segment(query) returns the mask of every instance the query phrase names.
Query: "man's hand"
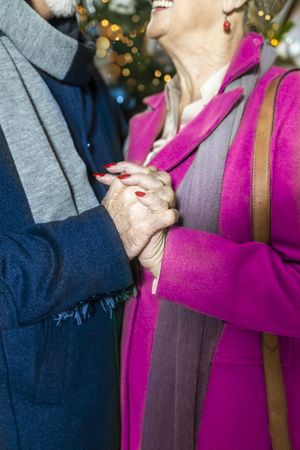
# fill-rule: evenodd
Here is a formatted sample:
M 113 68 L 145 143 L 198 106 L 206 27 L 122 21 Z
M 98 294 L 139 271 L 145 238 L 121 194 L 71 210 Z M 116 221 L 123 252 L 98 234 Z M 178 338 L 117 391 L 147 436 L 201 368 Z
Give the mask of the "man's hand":
M 159 172 L 154 168 L 147 168 L 124 162 L 107 169 L 112 173 L 102 176 L 97 176 L 98 180 L 111 187 L 102 203 L 108 211 L 114 222 L 130 259 L 140 255 L 142 263 L 150 270 L 160 262 L 163 250 L 162 242 L 164 242 L 163 230 L 175 224 L 178 219 L 178 212 L 174 209 L 175 195 L 170 185 L 170 176 L 164 172 Z M 121 176 L 116 177 L 116 174 L 122 172 Z M 142 253 L 149 242 L 149 247 Z

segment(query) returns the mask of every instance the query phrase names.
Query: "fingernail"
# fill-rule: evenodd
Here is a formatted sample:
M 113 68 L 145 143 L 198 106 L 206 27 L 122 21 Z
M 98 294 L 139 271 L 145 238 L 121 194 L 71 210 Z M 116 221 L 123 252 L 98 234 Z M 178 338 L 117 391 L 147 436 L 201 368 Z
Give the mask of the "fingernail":
M 135 191 L 135 195 L 138 197 L 144 197 L 146 194 L 145 193 L 141 191 L 137 191 L 136 193 Z
M 121 174 L 123 175 L 119 175 L 117 178 L 121 180 L 124 179 L 128 178 L 132 175 L 128 174 Z
M 114 166 L 118 164 L 116 163 L 110 163 L 105 165 L 104 166 L 105 170 L 106 169 Z
M 93 176 L 96 177 L 102 177 L 106 175 L 102 173 L 101 173 L 93 173 Z

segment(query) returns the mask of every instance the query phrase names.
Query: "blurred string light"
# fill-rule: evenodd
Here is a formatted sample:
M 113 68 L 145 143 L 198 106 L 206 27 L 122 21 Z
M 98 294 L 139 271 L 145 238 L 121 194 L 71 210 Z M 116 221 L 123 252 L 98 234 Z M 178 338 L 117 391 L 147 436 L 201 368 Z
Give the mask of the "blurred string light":
M 290 18 L 289 22 L 285 26 L 285 33 L 282 34 L 282 38 L 280 44 L 277 49 L 279 57 L 279 62 L 284 65 L 291 68 L 294 67 L 300 67 L 300 1 L 296 0 L 292 5 Z M 289 14 L 290 10 L 286 12 Z
M 265 30 L 266 36 L 269 40 L 272 46 L 276 47 L 279 43 L 279 41 L 276 37 L 277 34 L 280 27 L 280 25 L 279 24 L 275 22 L 271 23 L 272 21 L 272 16 L 266 11 L 262 9 L 261 8 L 258 12 L 258 16 L 261 21 L 264 21 L 263 26 Z
M 291 27 L 291 23 L 285 23 L 289 16 L 296 3 L 299 3 L 299 0 L 288 0 L 285 6 L 282 11 L 278 16 L 274 17 L 271 16 L 268 10 L 268 7 L 263 7 L 258 11 L 258 15 L 262 22 L 263 27 L 265 30 L 265 34 L 272 46 L 276 47 L 280 44 L 284 34 L 288 32 Z M 268 3 L 262 0 L 261 5 Z

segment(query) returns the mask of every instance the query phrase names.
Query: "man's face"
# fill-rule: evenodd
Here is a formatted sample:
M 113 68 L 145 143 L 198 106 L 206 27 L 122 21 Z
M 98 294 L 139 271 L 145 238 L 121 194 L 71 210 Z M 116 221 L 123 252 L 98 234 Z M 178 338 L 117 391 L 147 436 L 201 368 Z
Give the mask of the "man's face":
M 44 0 L 49 9 L 53 14 L 54 16 L 59 17 L 70 17 L 74 15 L 76 10 L 76 5 L 75 0 Z

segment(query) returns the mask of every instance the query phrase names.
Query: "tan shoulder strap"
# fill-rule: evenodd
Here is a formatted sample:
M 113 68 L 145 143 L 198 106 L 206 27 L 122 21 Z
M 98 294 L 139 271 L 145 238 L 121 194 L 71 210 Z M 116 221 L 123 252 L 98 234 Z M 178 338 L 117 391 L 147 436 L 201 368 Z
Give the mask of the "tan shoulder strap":
M 253 172 L 252 208 L 253 220 L 253 240 L 261 242 L 268 243 L 270 239 L 271 213 L 270 178 L 270 152 L 274 120 L 275 107 L 278 88 L 285 75 L 274 79 L 266 91 L 263 103 L 260 111 L 257 129 L 254 153 Z M 269 334 L 263 333 L 262 338 L 262 347 L 269 416 L 269 424 L 273 450 L 292 450 L 288 426 L 287 404 L 279 351 L 279 337 Z

